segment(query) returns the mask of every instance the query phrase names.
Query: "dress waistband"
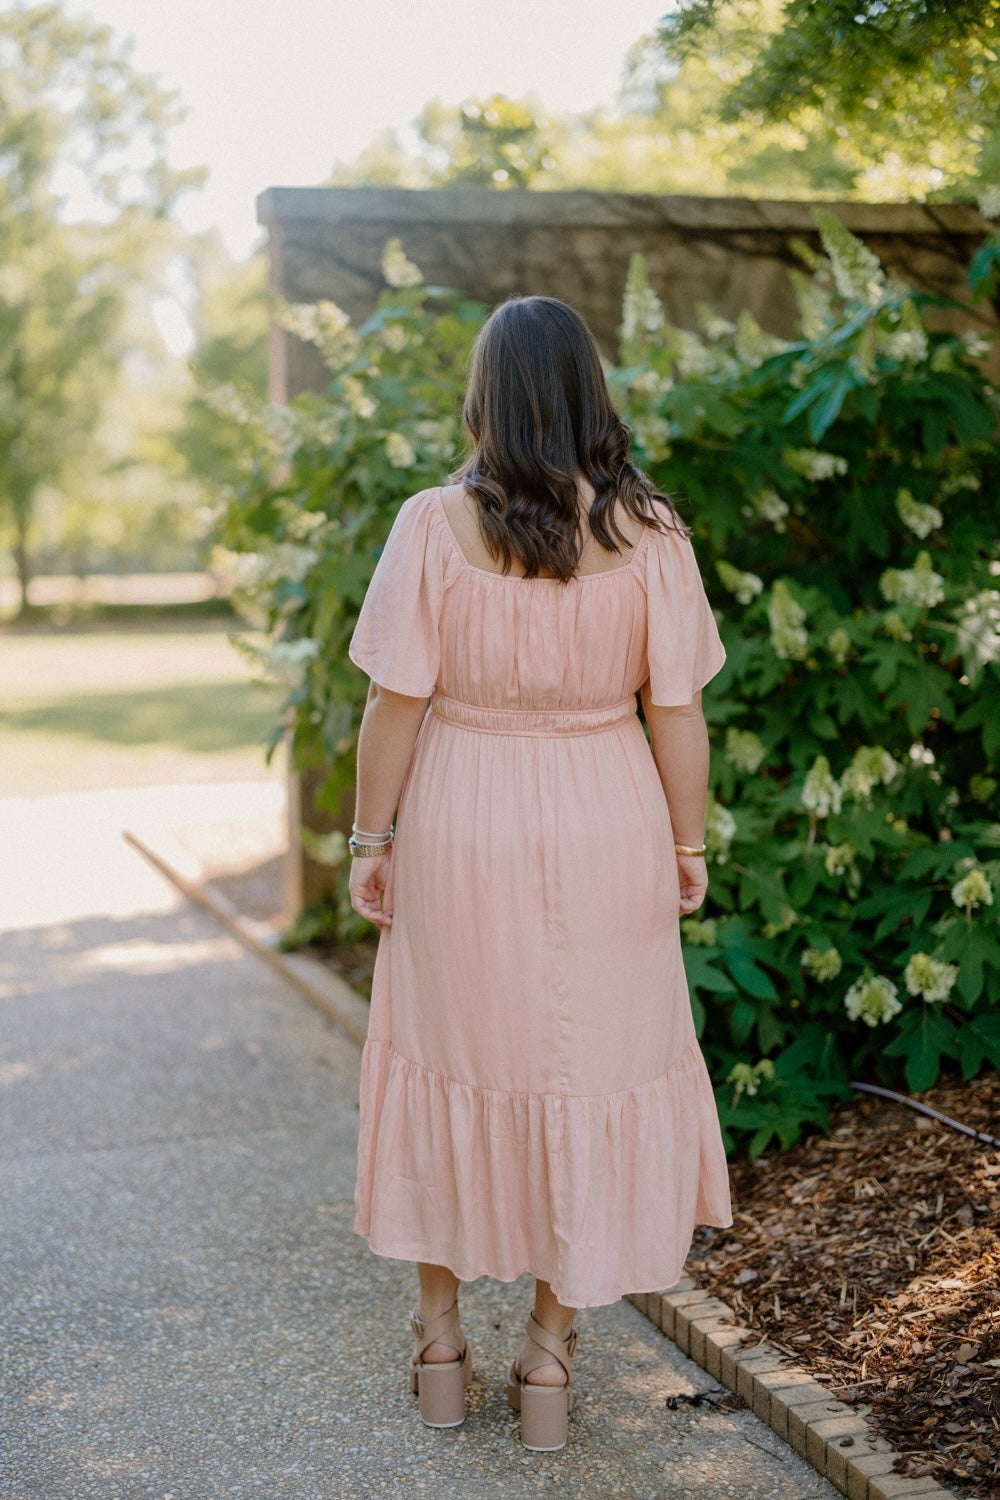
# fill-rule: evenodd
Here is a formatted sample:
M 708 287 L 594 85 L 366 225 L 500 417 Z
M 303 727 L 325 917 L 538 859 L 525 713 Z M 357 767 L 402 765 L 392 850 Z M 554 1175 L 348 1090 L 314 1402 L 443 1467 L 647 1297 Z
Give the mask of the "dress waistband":
M 495 708 L 471 704 L 436 692 L 431 699 L 431 713 L 450 724 L 470 730 L 498 735 L 541 736 L 585 735 L 602 732 L 625 724 L 637 714 L 635 697 L 631 696 L 615 704 L 591 709 L 540 710 Z

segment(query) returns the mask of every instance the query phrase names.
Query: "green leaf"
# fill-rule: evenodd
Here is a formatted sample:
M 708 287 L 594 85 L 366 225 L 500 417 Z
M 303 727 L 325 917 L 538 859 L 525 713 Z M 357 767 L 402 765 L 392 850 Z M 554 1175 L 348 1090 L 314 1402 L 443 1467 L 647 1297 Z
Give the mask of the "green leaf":
M 810 411 L 808 422 L 810 436 L 814 442 L 818 442 L 835 421 L 853 384 L 851 374 L 845 368 L 828 392 Z
M 685 945 L 682 950 L 685 969 L 689 989 L 693 992 L 703 990 L 722 995 L 732 995 L 736 993 L 735 987 L 729 978 L 710 961 L 710 950 L 700 947 Z
M 997 967 L 1000 963 L 1000 946 L 982 923 L 974 921 L 970 926 L 960 925 L 959 930 L 965 929 L 965 939 L 960 949 L 958 988 L 964 999 L 970 1003 L 974 1002 L 982 992 L 985 980 L 984 969 L 987 964 Z
M 778 996 L 774 985 L 769 976 L 745 953 L 737 951 L 727 953 L 725 961 L 731 975 L 738 985 L 749 994 L 759 999 L 776 1000 Z
M 939 1079 L 941 1055 L 957 1056 L 957 1031 L 952 1022 L 934 1007 L 920 1002 L 921 1008 L 912 1012 L 900 1023 L 899 1034 L 884 1050 L 885 1055 L 904 1057 L 907 1084 L 912 1092 L 919 1093 L 931 1087 Z
M 988 1060 L 995 1068 L 1000 1069 L 1000 1013 L 973 1015 L 964 1021 L 960 1033 L 960 1062 L 964 1079 L 969 1079 L 978 1072 L 984 1061 Z

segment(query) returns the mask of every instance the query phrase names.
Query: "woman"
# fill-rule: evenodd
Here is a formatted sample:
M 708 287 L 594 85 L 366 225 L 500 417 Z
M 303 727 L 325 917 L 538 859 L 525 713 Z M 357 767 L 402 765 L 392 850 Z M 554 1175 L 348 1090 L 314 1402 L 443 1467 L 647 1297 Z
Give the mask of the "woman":
M 526 1447 L 547 1452 L 566 1443 L 577 1308 L 614 1302 L 625 1292 L 663 1288 L 678 1280 L 696 1223 L 730 1224 L 727 1172 L 709 1080 L 694 1033 L 680 951 L 678 917 L 701 906 L 707 886 L 703 838 L 708 749 L 699 691 L 725 660 L 686 533 L 670 503 L 628 460 L 628 431 L 612 407 L 592 335 L 570 307 L 547 297 L 511 299 L 487 320 L 474 349 L 464 412 L 473 452 L 452 485 L 415 494 L 400 510 L 361 611 L 349 654 L 372 680 L 360 734 L 351 891 L 355 909 L 381 928 L 362 1081 L 356 1227 L 377 1254 L 417 1261 L 420 1291 L 410 1375 L 425 1423 L 460 1424 L 472 1362 L 457 1319 L 460 1280 L 536 1276 L 535 1307 L 506 1383 Z M 635 709 L 639 690 L 651 736 L 648 745 Z

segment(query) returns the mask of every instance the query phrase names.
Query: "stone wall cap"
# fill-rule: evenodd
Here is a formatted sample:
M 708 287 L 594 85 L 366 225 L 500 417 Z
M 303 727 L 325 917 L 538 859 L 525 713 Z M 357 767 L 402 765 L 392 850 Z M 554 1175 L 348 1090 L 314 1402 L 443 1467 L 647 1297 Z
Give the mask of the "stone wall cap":
M 387 230 L 404 232 L 407 223 L 570 226 L 598 228 L 670 228 L 717 233 L 767 229 L 785 233 L 816 233 L 811 210 L 818 205 L 833 211 L 853 231 L 870 234 L 949 233 L 981 238 L 992 228 L 971 203 L 943 204 L 781 200 L 680 195 L 660 195 L 568 190 L 559 192 L 473 188 L 421 189 L 293 187 L 270 186 L 257 197 L 257 222 L 267 226 L 304 222 L 332 224 L 365 221 L 386 224 Z

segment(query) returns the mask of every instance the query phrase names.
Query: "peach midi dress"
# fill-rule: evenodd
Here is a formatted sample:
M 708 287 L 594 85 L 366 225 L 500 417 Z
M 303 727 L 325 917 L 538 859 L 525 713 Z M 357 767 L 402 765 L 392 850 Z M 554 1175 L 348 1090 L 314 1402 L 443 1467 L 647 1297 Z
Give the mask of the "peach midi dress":
M 362 1075 L 355 1228 L 379 1255 L 447 1266 L 464 1282 L 484 1275 L 509 1282 L 527 1271 L 549 1282 L 560 1303 L 577 1307 L 608 1304 L 625 1293 L 663 1288 L 678 1280 L 696 1223 L 731 1223 L 727 1172 L 712 1089 L 694 1031 L 680 947 L 678 879 L 667 803 L 636 710 L 636 692 L 648 677 L 654 704 L 685 705 L 723 665 L 724 654 L 689 542 L 679 533 L 645 528 L 625 565 L 565 582 L 491 573 L 468 562 L 447 519 L 440 490 L 432 488 L 404 502 L 373 576 L 351 644 L 350 658 L 378 684 L 395 693 L 430 698 L 399 803 L 392 873 L 394 924 L 380 936 Z

